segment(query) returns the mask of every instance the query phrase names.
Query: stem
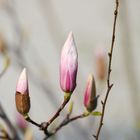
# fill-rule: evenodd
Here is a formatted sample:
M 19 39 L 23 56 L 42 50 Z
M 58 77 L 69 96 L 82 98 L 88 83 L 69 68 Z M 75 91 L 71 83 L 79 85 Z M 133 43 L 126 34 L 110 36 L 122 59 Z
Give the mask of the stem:
M 66 96 L 68 97 L 64 98 L 64 100 L 62 104 L 58 109 L 57 111 L 53 116 L 46 124 L 45 129 L 47 129 L 50 124 L 58 117 L 60 113 L 64 108 L 69 101 L 70 100 L 70 96 Z
M 46 140 L 50 137 L 54 135 L 62 128 L 68 124 L 78 119 L 81 119 L 86 117 L 90 115 L 91 114 L 87 114 L 83 113 L 79 115 L 71 118 L 70 119 L 68 114 L 66 117 L 54 131 L 55 132 L 49 133 L 51 134 L 44 139 L 45 140 Z
M 7 140 L 12 140 L 12 139 L 6 136 L 0 136 L 0 139 Z
M 31 123 L 39 128 L 41 129 L 39 130 L 43 130 L 46 136 L 49 137 L 54 133 L 52 133 L 48 132 L 48 129 L 47 129 L 50 124 L 58 117 L 60 113 L 64 108 L 69 101 L 71 96 L 71 94 L 68 94 L 67 96 L 67 93 L 65 97 L 64 95 L 64 100 L 62 104 L 57 111 L 53 116 L 48 122 L 43 122 L 40 124 L 39 124 L 33 120 L 27 115 L 29 114 L 27 114 L 24 116 L 25 120 Z
M 113 84 L 110 84 L 110 76 L 112 69 L 111 71 L 112 59 L 113 51 L 115 39 L 116 25 L 117 18 L 119 5 L 119 0 L 116 0 L 116 5 L 114 13 L 114 17 L 113 30 L 112 36 L 111 47 L 109 54 L 108 52 L 109 60 L 108 70 L 107 81 L 107 88 L 106 95 L 103 103 L 103 100 L 102 103 L 102 114 L 101 116 L 99 125 L 96 135 L 94 135 L 95 139 L 98 140 L 99 138 L 100 132 L 103 125 L 103 123 L 105 111 L 107 101 L 110 91 L 113 86 Z
M 25 118 L 25 120 L 40 128 L 42 126 L 39 124 L 33 120 L 27 115 Z
M 65 126 L 69 123 L 70 123 L 78 119 L 80 119 L 88 116 L 89 115 L 85 115 L 83 112 L 83 114 L 70 118 L 68 118 L 61 123 L 55 130 L 55 133 L 60 129 Z

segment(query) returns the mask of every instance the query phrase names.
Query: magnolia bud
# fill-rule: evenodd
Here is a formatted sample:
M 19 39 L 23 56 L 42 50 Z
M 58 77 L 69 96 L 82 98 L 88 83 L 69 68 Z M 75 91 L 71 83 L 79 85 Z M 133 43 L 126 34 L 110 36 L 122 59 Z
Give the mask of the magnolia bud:
M 62 90 L 67 93 L 72 93 L 74 90 L 76 86 L 76 80 L 78 65 L 78 55 L 74 39 L 72 32 L 70 32 L 66 41 L 63 47 L 61 54 L 60 71 L 60 85 Z
M 104 80 L 106 76 L 106 69 L 107 71 L 106 66 L 107 66 L 106 61 L 105 51 L 104 50 L 100 48 L 100 50 L 99 48 L 96 52 L 96 70 L 97 76 L 100 80 Z
M 84 105 L 89 112 L 92 112 L 95 108 L 96 110 L 98 95 L 96 98 L 96 90 L 95 81 L 92 75 L 90 74 L 88 78 L 85 92 L 84 99 Z
M 16 96 L 15 94 L 16 105 L 17 109 L 20 114 L 25 115 L 29 112 L 30 106 L 30 100 L 28 86 L 28 80 L 27 76 L 26 69 L 24 68 L 20 75 L 20 77 L 19 77 L 16 89 Z

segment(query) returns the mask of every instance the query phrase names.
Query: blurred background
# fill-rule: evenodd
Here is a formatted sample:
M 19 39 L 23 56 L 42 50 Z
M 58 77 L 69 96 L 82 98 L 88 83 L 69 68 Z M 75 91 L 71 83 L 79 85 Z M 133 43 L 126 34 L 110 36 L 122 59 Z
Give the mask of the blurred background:
M 111 43 L 113 16 L 115 5 L 115 0 L 110 0 L 106 1 L 100 0 L 0 0 L 0 72 L 1 70 L 0 79 L 0 102 L 13 125 L 18 129 L 18 117 L 15 105 L 15 91 L 16 83 L 20 73 L 25 66 L 28 71 L 30 96 L 31 98 L 31 105 L 30 116 L 39 123 L 48 120 L 61 104 L 63 100 L 63 93 L 60 88 L 59 83 L 59 68 L 61 49 L 70 31 L 73 31 L 74 36 L 78 51 L 79 57 L 79 62 L 77 82 L 77 87 L 73 94 L 72 99 L 74 102 L 74 107 L 72 116 L 78 115 L 84 111 L 83 98 L 87 77 L 89 73 L 93 73 L 96 80 L 97 92 L 100 96 L 97 111 L 101 111 L 101 105 L 100 100 L 104 98 L 106 87 L 106 67 L 108 60 L 107 54 L 109 50 Z M 140 23 L 139 25 L 140 17 L 140 1 L 136 0 L 122 0 L 120 2 L 119 13 L 117 22 L 116 39 L 113 57 L 111 80 L 114 84 L 108 99 L 104 122 L 100 137 L 101 140 L 140 140 L 140 81 L 139 76 L 140 66 L 139 62 L 140 44 Z M 94 139 L 91 134 L 95 134 L 99 124 L 99 117 L 91 117 L 93 116 L 80 120 L 78 120 L 61 129 L 55 136 L 49 139 L 61 140 L 70 139 L 77 140 L 90 140 Z M 42 132 L 38 130 L 35 126 L 29 125 L 28 128 L 28 138 L 22 138 L 26 140 L 41 140 L 44 136 Z M 67 106 L 58 120 L 54 123 L 52 127 L 55 127 L 67 113 Z M 2 118 L 0 122 L 3 123 Z M 5 126 L 8 131 L 10 130 Z

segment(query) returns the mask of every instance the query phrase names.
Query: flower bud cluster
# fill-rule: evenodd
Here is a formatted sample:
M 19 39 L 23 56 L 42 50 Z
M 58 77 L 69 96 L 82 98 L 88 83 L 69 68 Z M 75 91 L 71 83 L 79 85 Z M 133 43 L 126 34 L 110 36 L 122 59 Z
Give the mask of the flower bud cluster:
M 61 54 L 60 67 L 60 86 L 63 92 L 64 91 L 66 93 L 65 96 L 69 100 L 71 95 L 75 89 L 76 87 L 76 82 L 78 66 L 78 55 L 76 45 L 74 39 L 73 33 L 71 32 L 70 32 L 66 41 L 63 46 Z M 16 102 L 16 106 L 19 113 L 25 116 L 27 115 L 30 109 L 30 101 L 28 85 L 28 81 L 26 68 L 24 68 L 20 75 L 17 83 L 16 92 L 16 96 L 15 98 Z M 84 100 L 84 105 L 89 112 L 91 112 L 95 109 L 97 105 L 97 101 L 98 97 L 96 97 L 96 87 L 94 77 L 90 74 L 88 78 L 86 87 L 85 91 Z

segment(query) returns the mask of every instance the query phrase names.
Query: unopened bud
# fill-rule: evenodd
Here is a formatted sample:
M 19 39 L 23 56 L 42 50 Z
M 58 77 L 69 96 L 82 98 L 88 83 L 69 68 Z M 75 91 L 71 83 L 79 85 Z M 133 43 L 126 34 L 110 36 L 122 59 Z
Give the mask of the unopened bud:
M 63 47 L 61 54 L 60 71 L 60 85 L 62 90 L 66 93 L 72 93 L 74 90 L 76 86 L 76 81 L 78 65 L 78 55 L 74 39 L 72 32 L 70 32 L 68 37 Z
M 16 105 L 17 109 L 20 114 L 24 115 L 28 113 L 30 109 L 30 100 L 28 86 L 28 80 L 27 76 L 26 69 L 24 68 L 19 78 L 16 89 L 16 96 L 15 94 Z
M 97 50 L 96 53 L 96 70 L 97 76 L 100 80 L 104 80 L 105 79 L 107 70 L 106 57 L 104 49 L 101 48 Z
M 89 112 L 92 112 L 95 108 L 96 110 L 97 105 L 97 101 L 98 97 L 96 97 L 96 88 L 95 81 L 92 75 L 90 74 L 88 78 L 85 92 L 84 97 L 84 104 L 86 108 Z

